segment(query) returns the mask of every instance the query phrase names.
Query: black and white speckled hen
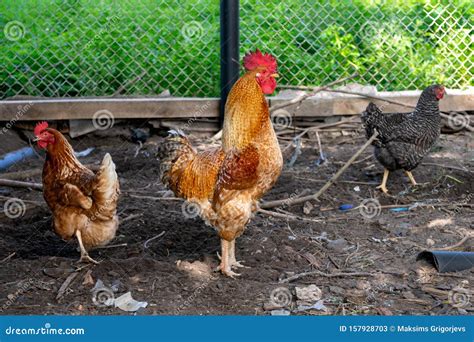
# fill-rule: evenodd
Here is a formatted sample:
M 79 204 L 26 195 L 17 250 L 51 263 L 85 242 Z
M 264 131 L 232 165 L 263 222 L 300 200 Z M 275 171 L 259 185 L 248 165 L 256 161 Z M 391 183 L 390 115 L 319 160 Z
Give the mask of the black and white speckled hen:
M 413 185 L 417 185 L 411 171 L 416 168 L 423 158 L 430 150 L 440 135 L 441 121 L 439 109 L 439 100 L 443 98 L 445 91 L 444 87 L 440 85 L 432 85 L 424 90 L 421 95 L 414 111 L 410 113 L 396 113 L 384 114 L 374 103 L 370 103 L 362 115 L 361 119 L 366 131 L 367 138 L 371 137 L 376 129 L 379 135 L 373 143 L 375 156 L 385 169 L 382 183 L 379 187 L 384 193 L 388 193 L 386 185 L 389 173 L 398 169 L 403 169 L 406 173 Z

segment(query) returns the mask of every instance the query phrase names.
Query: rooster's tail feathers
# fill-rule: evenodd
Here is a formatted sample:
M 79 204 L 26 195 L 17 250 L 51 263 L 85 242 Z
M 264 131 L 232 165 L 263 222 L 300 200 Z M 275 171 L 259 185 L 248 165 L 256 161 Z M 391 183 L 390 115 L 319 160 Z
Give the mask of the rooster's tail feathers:
M 93 196 L 97 209 L 101 216 L 109 217 L 115 215 L 118 197 L 119 195 L 119 183 L 117 174 L 115 169 L 115 165 L 109 153 L 107 153 L 104 157 L 96 176 L 97 181 Z
M 181 130 L 173 130 L 169 131 L 170 135 L 165 140 L 158 148 L 158 156 L 160 160 L 160 177 L 163 183 L 164 184 L 172 188 L 171 179 L 171 170 L 179 164 L 187 164 L 193 158 L 196 153 L 194 149 L 189 142 L 187 138 Z

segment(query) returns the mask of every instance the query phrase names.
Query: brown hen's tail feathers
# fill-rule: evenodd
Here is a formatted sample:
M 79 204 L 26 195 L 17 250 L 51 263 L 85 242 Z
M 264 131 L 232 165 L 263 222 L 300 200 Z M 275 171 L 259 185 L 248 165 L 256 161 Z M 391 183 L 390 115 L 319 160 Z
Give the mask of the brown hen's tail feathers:
M 101 216 L 105 218 L 110 218 L 116 213 L 116 209 L 119 192 L 120 192 L 118 178 L 115 168 L 115 166 L 109 153 L 107 153 L 104 157 L 96 176 L 96 187 L 92 195 L 95 204 L 98 212 L 97 216 Z

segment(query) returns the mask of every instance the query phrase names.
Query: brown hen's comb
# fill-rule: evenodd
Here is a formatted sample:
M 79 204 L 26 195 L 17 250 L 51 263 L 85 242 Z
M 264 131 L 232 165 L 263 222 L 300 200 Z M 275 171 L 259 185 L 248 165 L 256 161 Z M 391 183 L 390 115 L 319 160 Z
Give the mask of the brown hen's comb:
M 275 58 L 268 53 L 263 53 L 258 49 L 254 52 L 250 52 L 246 54 L 243 60 L 244 67 L 248 70 L 252 70 L 256 68 L 261 66 L 266 67 L 269 72 L 273 73 L 277 71 L 277 62 Z
M 35 126 L 34 131 L 35 136 L 39 136 L 47 127 L 48 129 L 48 123 L 45 121 L 39 123 Z

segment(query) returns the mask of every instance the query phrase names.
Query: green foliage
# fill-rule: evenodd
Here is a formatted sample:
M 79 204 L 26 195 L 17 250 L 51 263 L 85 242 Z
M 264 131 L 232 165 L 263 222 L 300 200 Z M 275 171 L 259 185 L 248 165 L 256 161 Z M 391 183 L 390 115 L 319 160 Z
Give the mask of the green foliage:
M 211 0 L 166 1 L 162 0 L 119 1 L 107 0 L 2 0 L 0 4 L 0 29 L 13 20 L 24 24 L 24 37 L 15 41 L 8 40 L 0 31 L 0 98 L 21 94 L 41 96 L 92 96 L 111 95 L 120 89 L 127 95 L 154 95 L 168 88 L 175 96 L 218 96 L 220 67 L 219 38 L 219 2 Z M 460 88 L 473 85 L 473 42 L 472 38 L 474 6 L 469 0 L 443 1 L 413 0 L 302 1 L 298 0 L 278 1 L 247 0 L 241 2 L 241 54 L 258 47 L 277 56 L 279 63 L 280 83 L 313 85 L 325 83 L 358 71 L 363 75 L 357 82 L 377 85 L 378 89 L 393 90 L 422 88 L 432 82 L 443 82 L 447 87 Z M 195 23 L 198 33 L 191 38 L 182 33 Z

